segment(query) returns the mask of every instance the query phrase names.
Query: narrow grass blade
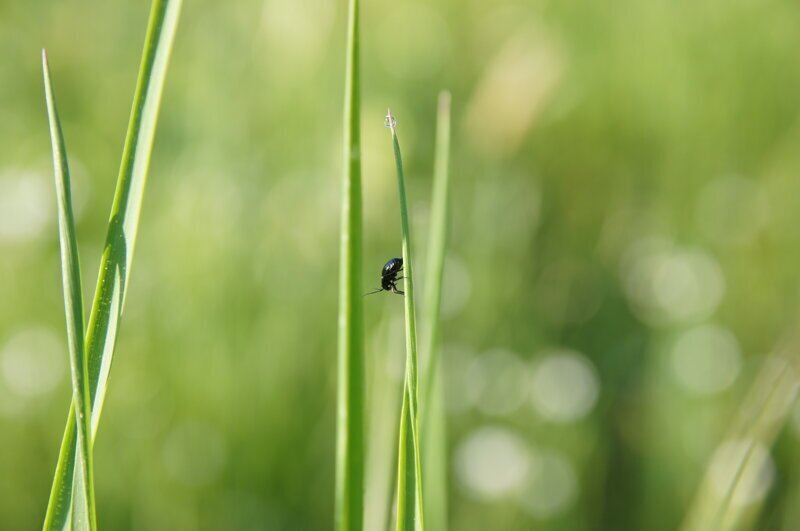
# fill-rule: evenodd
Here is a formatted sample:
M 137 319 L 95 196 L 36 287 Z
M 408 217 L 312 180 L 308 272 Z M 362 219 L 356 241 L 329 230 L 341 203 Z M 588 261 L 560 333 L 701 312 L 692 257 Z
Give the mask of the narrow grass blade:
M 407 381 L 404 386 L 403 398 L 398 436 L 399 443 L 398 454 L 397 487 L 397 531 L 414 531 L 423 526 L 418 520 L 418 516 L 421 512 L 418 493 L 419 484 L 416 464 L 417 460 L 417 454 L 413 430 L 413 422 L 410 410 L 409 388 Z
M 345 164 L 343 180 L 340 256 L 340 286 L 338 345 L 337 437 L 335 502 L 335 527 L 337 531 L 360 531 L 363 526 L 364 444 L 364 369 L 362 278 L 362 207 L 361 184 L 359 64 L 359 0 L 350 0 L 347 45 L 344 112 L 344 158 Z
M 732 424 L 725 439 L 712 456 L 704 477 L 682 527 L 682 531 L 731 531 L 751 528 L 760 507 L 759 499 L 753 499 L 752 493 L 757 491 L 769 459 L 769 450 L 787 420 L 800 388 L 800 357 L 796 354 L 800 341 L 795 337 L 766 359 L 741 407 L 737 418 Z
M 431 529 L 445 531 L 447 527 L 446 498 L 447 475 L 446 440 L 446 428 L 440 365 L 439 330 L 444 262 L 447 243 L 449 209 L 450 97 L 449 92 L 443 91 L 439 96 L 438 102 L 432 203 L 428 245 L 424 317 L 427 322 L 426 328 L 428 332 L 425 351 L 428 361 L 422 396 L 422 405 L 420 409 L 423 438 L 423 453 L 422 457 L 423 473 L 426 480 L 425 498 L 426 518 Z
M 386 124 L 391 130 L 397 172 L 401 222 L 403 263 L 405 280 L 404 286 L 406 347 L 407 351 L 403 406 L 400 418 L 398 472 L 398 492 L 397 531 L 424 530 L 422 483 L 420 460 L 418 409 L 418 365 L 413 266 L 411 247 L 411 239 L 407 197 L 401 153 L 396 128 L 396 120 L 389 110 L 386 119 Z
M 88 370 L 84 347 L 84 312 L 80 265 L 72 203 L 70 176 L 65 143 L 54 96 L 46 53 L 42 52 L 45 91 L 53 155 L 57 200 L 63 286 L 73 394 L 73 407 L 77 412 L 77 441 L 80 454 L 79 460 L 83 503 L 77 507 L 73 514 L 75 521 L 74 529 L 96 529 L 96 518 L 91 445 L 89 439 L 91 413 Z
M 153 0 L 148 29 L 122 159 L 106 242 L 101 260 L 99 277 L 89 321 L 86 343 L 91 401 L 91 445 L 95 438 L 106 392 L 107 381 L 124 301 L 136 236 L 141 205 L 155 132 L 159 107 L 182 0 Z M 71 407 L 44 524 L 45 529 L 68 529 L 72 502 L 73 475 L 76 456 L 75 410 Z

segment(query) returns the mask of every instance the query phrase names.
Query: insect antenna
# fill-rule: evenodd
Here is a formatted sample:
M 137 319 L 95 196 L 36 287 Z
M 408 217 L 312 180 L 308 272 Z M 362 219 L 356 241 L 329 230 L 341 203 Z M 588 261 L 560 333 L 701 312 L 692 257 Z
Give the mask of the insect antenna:
M 377 293 L 383 291 L 385 291 L 381 288 L 375 290 L 364 294 L 363 296 L 365 296 Z

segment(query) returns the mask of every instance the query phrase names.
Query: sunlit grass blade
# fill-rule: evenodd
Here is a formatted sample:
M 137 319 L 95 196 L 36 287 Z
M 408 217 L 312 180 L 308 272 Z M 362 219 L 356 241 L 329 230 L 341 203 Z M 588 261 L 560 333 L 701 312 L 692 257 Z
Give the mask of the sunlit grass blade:
M 402 158 L 396 128 L 396 120 L 389 110 L 386 119 L 386 124 L 391 131 L 398 181 L 398 190 L 401 222 L 404 283 L 406 350 L 407 350 L 403 405 L 400 417 L 399 444 L 398 454 L 397 523 L 397 531 L 424 530 L 424 520 L 420 458 L 418 410 L 418 363 L 412 252 L 408 206 Z
M 72 203 L 70 175 L 65 143 L 54 96 L 46 53 L 42 53 L 44 83 L 53 155 L 58 213 L 59 235 L 67 333 L 73 395 L 73 408 L 78 412 L 77 427 L 77 441 L 80 454 L 79 459 L 83 503 L 73 513 L 74 529 L 96 529 L 96 517 L 91 444 L 89 440 L 91 413 L 88 370 L 84 347 L 84 314 L 80 264 Z
M 795 402 L 800 384 L 798 377 L 800 365 L 796 352 L 799 343 L 796 338 L 786 344 L 776 353 L 767 358 L 757 376 L 723 442 L 712 455 L 704 477 L 682 527 L 682 531 L 721 531 L 742 530 L 751 528 L 761 506 L 759 498 L 752 499 L 751 493 L 758 489 L 769 459 L 769 451 L 778 434 L 785 424 Z
M 441 372 L 440 367 L 439 328 L 445 255 L 447 243 L 449 207 L 450 98 L 449 92 L 443 91 L 438 99 L 433 190 L 428 245 L 425 293 L 426 348 L 424 352 L 428 361 L 424 376 L 420 412 L 423 438 L 422 445 L 422 469 L 426 480 L 425 497 L 426 518 L 430 528 L 440 531 L 445 531 L 447 526 L 446 499 L 447 470 L 446 443 L 446 429 Z
M 335 502 L 335 527 L 337 531 L 360 531 L 363 526 L 364 443 L 364 367 L 362 277 L 362 210 L 360 136 L 359 49 L 359 0 L 350 0 L 347 42 L 344 113 L 344 173 L 343 177 L 340 249 L 340 278 L 338 348 L 337 431 Z
M 101 259 L 99 276 L 86 337 L 86 348 L 91 399 L 90 445 L 94 441 L 106 392 L 107 381 L 124 301 L 137 230 L 141 205 L 154 138 L 160 101 L 182 0 L 153 0 L 148 29 L 117 184 L 104 251 Z M 72 491 L 76 454 L 75 409 L 71 408 L 62 444 L 44 525 L 45 529 L 68 529 L 72 502 Z

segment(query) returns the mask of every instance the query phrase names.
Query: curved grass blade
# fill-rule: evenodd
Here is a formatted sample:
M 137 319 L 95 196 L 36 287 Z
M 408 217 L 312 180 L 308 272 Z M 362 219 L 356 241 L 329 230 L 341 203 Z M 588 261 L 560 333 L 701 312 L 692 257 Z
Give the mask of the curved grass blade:
M 737 503 L 737 499 L 751 491 L 760 480 L 769 450 L 789 416 L 800 389 L 800 358 L 797 354 L 798 338 L 794 336 L 779 351 L 766 359 L 740 408 L 737 419 L 732 423 L 723 446 L 715 452 L 688 513 L 682 526 L 682 531 L 723 531 L 742 530 L 751 528 L 761 504 L 755 501 L 749 504 Z
M 182 0 L 154 0 L 151 9 L 147 34 L 122 159 L 96 291 L 89 321 L 86 344 L 91 400 L 91 445 L 95 438 L 106 392 L 107 381 L 124 301 L 136 236 L 141 205 L 154 138 L 159 107 Z M 60 452 L 44 525 L 45 530 L 68 528 L 72 503 L 72 490 L 76 456 L 75 409 L 71 408 Z
M 359 0 L 350 0 L 347 45 L 344 114 L 344 154 L 345 166 L 343 180 L 340 249 L 340 285 L 338 347 L 337 436 L 335 501 L 335 530 L 340 531 L 360 531 L 363 526 L 364 456 L 364 379 L 362 275 L 362 210 L 360 142 L 359 41 Z
M 58 212 L 59 234 L 66 320 L 73 394 L 73 409 L 78 412 L 77 421 L 77 438 L 82 492 L 81 499 L 84 503 L 78 505 L 73 513 L 73 529 L 97 529 L 94 491 L 92 450 L 89 441 L 91 414 L 88 367 L 86 362 L 84 344 L 84 315 L 80 265 L 72 203 L 70 177 L 65 143 L 52 87 L 46 53 L 43 49 L 42 56 L 45 91 L 53 155 Z
M 409 217 L 402 158 L 396 128 L 396 120 L 389 110 L 386 119 L 386 124 L 391 131 L 398 181 L 398 190 L 401 220 L 403 265 L 405 278 L 405 325 L 407 354 L 403 404 L 401 413 L 399 434 L 397 531 L 424 530 L 422 483 L 420 457 L 418 409 L 418 365 L 413 268 Z
M 446 470 L 446 427 L 444 411 L 439 340 L 439 327 L 445 252 L 447 244 L 449 208 L 450 99 L 450 92 L 442 91 L 438 99 L 433 190 L 428 246 L 424 318 L 427 322 L 426 354 L 428 361 L 424 379 L 422 405 L 420 409 L 422 430 L 424 436 L 422 462 L 424 476 L 426 480 L 425 499 L 426 517 L 431 529 L 446 531 L 447 525 Z

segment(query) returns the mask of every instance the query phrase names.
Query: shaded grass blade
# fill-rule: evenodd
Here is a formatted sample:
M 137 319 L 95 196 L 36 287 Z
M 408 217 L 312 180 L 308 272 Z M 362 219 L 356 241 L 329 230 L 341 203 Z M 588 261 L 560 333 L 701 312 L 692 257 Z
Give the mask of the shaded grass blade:
M 141 205 L 154 138 L 159 107 L 182 0 L 154 0 L 151 9 L 147 34 L 112 208 L 106 242 L 101 260 L 99 277 L 89 321 L 86 344 L 91 400 L 91 445 L 95 438 L 106 392 L 107 381 L 124 301 L 137 230 Z M 44 529 L 61 529 L 68 528 L 76 454 L 75 410 L 71 406 L 44 524 Z
M 397 531 L 424 530 L 422 485 L 420 457 L 418 410 L 418 366 L 413 267 L 411 248 L 411 239 L 407 197 L 401 152 L 397 135 L 395 117 L 389 111 L 385 122 L 391 131 L 398 181 L 398 190 L 401 220 L 403 266 L 405 278 L 405 325 L 407 354 L 403 404 L 400 419 L 398 459 L 398 486 Z
M 53 157 L 58 213 L 59 235 L 67 333 L 73 395 L 72 408 L 78 412 L 76 429 L 79 452 L 80 483 L 82 504 L 78 505 L 79 509 L 73 512 L 73 529 L 97 529 L 94 491 L 92 450 L 89 439 L 91 416 L 89 376 L 84 347 L 84 315 L 80 265 L 72 202 L 70 176 L 65 143 L 54 96 L 46 53 L 43 49 L 42 56 L 44 81 Z
M 426 275 L 425 310 L 424 318 L 427 322 L 426 354 L 428 361 L 424 379 L 422 405 L 420 409 L 423 438 L 423 453 L 422 458 L 423 472 L 426 479 L 425 497 L 426 517 L 431 529 L 445 531 L 447 526 L 446 499 L 447 473 L 446 434 L 439 341 L 439 328 L 445 253 L 447 244 L 449 209 L 449 170 L 451 97 L 449 92 L 443 90 L 438 98 L 433 190 L 429 234 Z
M 768 451 L 788 419 L 800 388 L 800 357 L 796 354 L 800 339 L 795 336 L 780 347 L 777 352 L 766 359 L 727 434 L 722 448 L 727 450 L 720 453 L 719 447 L 712 457 L 703 479 L 681 529 L 685 531 L 719 531 L 742 530 L 751 528 L 761 504 L 754 500 L 749 503 L 737 503 L 737 499 L 744 493 L 751 491 L 760 480 Z
M 337 441 L 335 499 L 335 527 L 337 531 L 360 531 L 363 526 L 364 453 L 364 368 L 362 277 L 362 213 L 360 135 L 359 46 L 359 0 L 349 0 L 344 112 L 344 169 L 342 195 L 342 212 L 340 246 L 340 289 L 338 333 Z

